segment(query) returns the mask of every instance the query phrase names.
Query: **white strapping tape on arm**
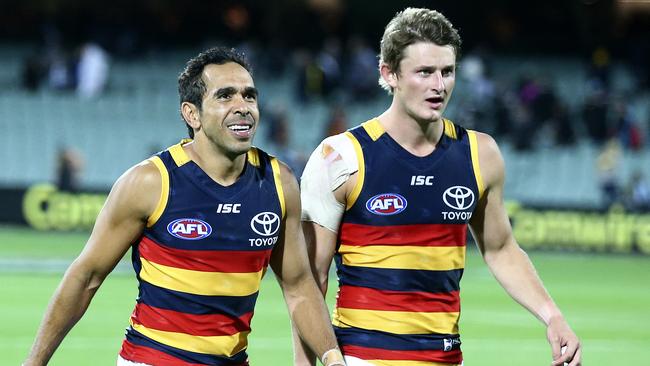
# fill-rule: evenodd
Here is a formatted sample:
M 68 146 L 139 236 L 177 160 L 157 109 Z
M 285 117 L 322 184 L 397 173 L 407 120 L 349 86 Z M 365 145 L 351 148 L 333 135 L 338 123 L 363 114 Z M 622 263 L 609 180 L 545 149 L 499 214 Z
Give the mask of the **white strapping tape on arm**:
M 314 222 L 334 232 L 338 232 L 340 221 L 346 206 L 335 199 L 333 192 L 348 180 L 350 176 L 358 170 L 357 158 L 351 141 L 343 133 L 326 139 L 320 144 L 311 155 L 302 175 L 301 182 L 302 220 Z

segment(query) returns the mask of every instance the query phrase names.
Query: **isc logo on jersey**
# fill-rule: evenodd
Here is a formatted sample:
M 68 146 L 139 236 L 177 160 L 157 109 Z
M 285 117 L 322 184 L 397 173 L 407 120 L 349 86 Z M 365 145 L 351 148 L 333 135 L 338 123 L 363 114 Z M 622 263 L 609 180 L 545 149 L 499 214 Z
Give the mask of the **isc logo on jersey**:
M 167 231 L 172 235 L 178 238 L 188 240 L 197 240 L 202 239 L 210 235 L 212 231 L 211 226 L 206 222 L 198 219 L 188 218 L 181 218 L 183 219 L 178 219 L 171 222 L 167 225 Z
M 378 215 L 392 215 L 397 214 L 405 210 L 407 206 L 407 200 L 402 196 L 398 194 L 394 193 L 383 193 L 374 196 L 366 202 L 366 209 L 371 212 Z

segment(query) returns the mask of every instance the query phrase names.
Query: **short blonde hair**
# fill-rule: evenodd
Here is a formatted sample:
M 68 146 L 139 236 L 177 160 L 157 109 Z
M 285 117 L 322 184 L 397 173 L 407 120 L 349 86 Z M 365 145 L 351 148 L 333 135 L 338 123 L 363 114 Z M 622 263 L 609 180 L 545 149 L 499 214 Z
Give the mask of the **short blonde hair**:
M 380 56 L 379 65 L 386 63 L 392 72 L 399 72 L 399 65 L 404 56 L 404 52 L 405 48 L 412 44 L 419 42 L 430 42 L 442 46 L 450 45 L 454 50 L 458 58 L 462 41 L 458 32 L 447 18 L 438 11 L 422 8 L 408 8 L 397 13 L 387 25 L 381 40 L 380 47 Z M 379 82 L 380 86 L 392 95 L 392 89 L 380 75 Z

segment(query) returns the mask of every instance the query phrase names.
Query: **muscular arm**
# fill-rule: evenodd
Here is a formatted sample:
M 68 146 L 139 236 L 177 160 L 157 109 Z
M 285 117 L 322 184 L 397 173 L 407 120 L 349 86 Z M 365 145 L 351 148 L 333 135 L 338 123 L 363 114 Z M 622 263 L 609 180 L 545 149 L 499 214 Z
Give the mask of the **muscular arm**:
M 552 348 L 553 365 L 560 365 L 569 361 L 571 366 L 581 365 L 581 348 L 578 339 L 566 322 L 559 309 L 548 294 L 527 255 L 519 246 L 514 237 L 503 203 L 504 163 L 495 141 L 487 135 L 478 133 L 479 160 L 486 189 L 470 223 L 472 233 L 487 265 L 497 280 L 501 284 L 511 297 L 531 312 L 547 326 L 547 336 Z M 560 349 L 566 345 L 566 352 L 562 356 Z
M 327 292 L 329 279 L 329 272 L 336 247 L 337 239 L 337 232 L 347 199 L 349 193 L 356 182 L 356 172 L 357 162 L 354 155 L 347 155 L 345 160 L 337 150 L 328 143 L 332 143 L 343 151 L 347 149 L 343 144 L 348 142 L 346 136 L 337 136 L 324 141 L 313 153 L 303 174 L 301 195 L 303 203 L 302 225 L 305 236 L 310 263 L 312 272 L 324 298 Z M 299 366 L 305 366 L 314 365 L 316 357 L 298 336 L 295 326 L 293 330 L 294 340 L 294 365 Z
M 286 212 L 284 230 L 280 238 L 279 243 L 274 249 L 271 259 L 271 266 L 275 273 L 285 298 L 293 324 L 302 339 L 317 355 L 322 355 L 327 351 L 337 348 L 337 343 L 330 322 L 326 305 L 311 272 L 303 235 L 300 224 L 300 199 L 298 186 L 296 180 L 287 168 L 283 164 L 281 170 L 282 184 L 285 196 Z M 344 363 L 331 363 L 340 365 Z
M 66 335 L 83 315 L 95 293 L 106 277 L 113 269 L 128 249 L 132 242 L 138 238 L 144 229 L 147 217 L 154 210 L 161 190 L 160 175 L 156 167 L 149 163 L 143 163 L 126 172 L 114 185 L 98 217 L 93 230 L 82 252 L 69 267 L 51 300 L 38 331 L 29 356 L 23 365 L 46 365 Z
M 335 250 L 337 235 L 336 233 L 314 222 L 308 221 L 304 221 L 302 225 L 312 272 L 320 289 L 323 298 L 325 298 L 328 289 L 329 271 Z M 309 350 L 309 349 L 298 335 L 297 329 L 292 327 L 295 353 L 294 362 L 295 366 L 302 366 L 315 365 L 315 360 L 318 356 Z

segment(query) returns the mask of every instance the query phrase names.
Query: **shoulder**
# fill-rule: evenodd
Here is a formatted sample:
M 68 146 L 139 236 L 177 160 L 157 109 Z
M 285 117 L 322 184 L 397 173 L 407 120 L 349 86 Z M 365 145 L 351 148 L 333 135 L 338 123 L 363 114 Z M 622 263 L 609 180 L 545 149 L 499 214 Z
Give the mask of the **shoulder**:
M 293 171 L 286 163 L 276 158 L 273 159 L 277 159 L 281 183 L 285 187 L 295 185 L 297 188 L 297 180 Z
M 155 162 L 155 157 L 141 162 L 127 170 L 117 181 L 116 184 L 127 185 L 132 189 L 137 191 L 138 190 L 147 191 L 153 188 L 160 187 L 161 185 L 161 178 L 162 174 L 161 170 L 165 167 L 159 167 Z
M 328 137 L 319 144 L 310 157 L 310 161 L 318 160 L 323 162 L 327 167 L 338 160 L 344 164 L 340 164 L 347 174 L 352 174 L 358 170 L 358 159 L 356 150 L 353 141 L 346 132 L 340 134 Z
M 109 198 L 121 208 L 132 210 L 137 214 L 146 217 L 152 213 L 157 205 L 163 186 L 163 177 L 161 169 L 165 168 L 155 164 L 153 158 L 144 161 L 130 168 L 119 177 L 112 188 Z
M 280 197 L 283 213 L 288 217 L 298 217 L 300 210 L 300 189 L 298 183 L 294 174 L 290 167 L 285 163 L 275 158 L 278 164 L 278 169 L 279 177 L 276 176 L 276 187 L 278 187 L 278 193 Z
M 270 169 L 273 173 L 273 178 L 276 182 L 276 184 L 280 184 L 283 186 L 290 184 L 296 180 L 295 174 L 288 164 L 276 156 L 269 154 L 262 150 L 254 147 L 248 154 L 249 163 L 252 159 L 254 165 L 259 167 L 262 166 L 270 166 Z M 264 163 L 261 161 L 267 161 Z
M 355 149 L 353 141 L 349 136 L 352 135 L 346 132 L 337 135 L 331 136 L 323 140 L 321 144 L 324 152 L 329 152 L 334 151 L 338 153 L 341 157 L 345 159 L 356 160 L 356 156 Z
M 486 133 L 475 131 L 470 130 L 476 135 L 478 145 L 478 149 L 479 153 L 482 158 L 491 159 L 497 158 L 501 157 L 500 151 L 497 143 L 493 137 Z
M 476 131 L 472 131 L 476 135 L 478 155 L 481 172 L 485 183 L 487 187 L 503 181 L 505 168 L 504 161 L 497 143 L 493 137 L 488 134 Z

